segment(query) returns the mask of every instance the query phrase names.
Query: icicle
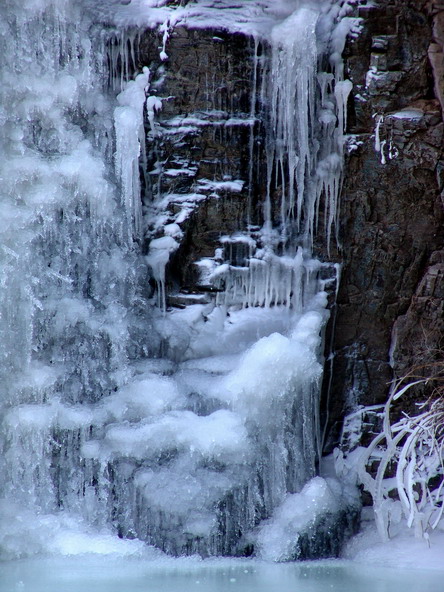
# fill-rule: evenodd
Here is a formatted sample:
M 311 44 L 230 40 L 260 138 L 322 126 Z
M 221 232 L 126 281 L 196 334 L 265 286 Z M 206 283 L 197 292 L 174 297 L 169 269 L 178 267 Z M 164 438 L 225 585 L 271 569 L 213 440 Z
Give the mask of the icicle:
M 172 253 L 178 249 L 179 245 L 171 236 L 165 236 L 151 241 L 149 253 L 146 258 L 147 262 L 151 269 L 155 280 L 157 284 L 157 290 L 159 299 L 158 304 L 162 311 L 166 312 L 165 270 L 170 258 L 171 253 Z
M 168 56 L 166 52 L 166 45 L 168 41 L 170 34 L 169 27 L 170 29 L 170 22 L 168 18 L 160 27 L 159 30 L 163 33 L 162 42 L 162 49 L 159 55 L 162 61 L 166 61 L 168 58 Z
M 258 70 L 259 66 L 258 61 L 258 56 L 259 40 L 255 35 L 254 40 L 253 76 L 250 100 L 250 116 L 251 122 L 249 141 L 249 157 L 248 180 L 248 198 L 247 221 L 248 228 L 251 224 L 251 214 L 252 202 L 253 186 L 254 166 L 255 160 L 254 156 L 255 130 L 256 106 L 257 100 L 257 92 Z
M 136 62 L 135 49 L 139 33 L 138 29 L 126 29 L 111 39 L 109 43 L 108 54 L 108 58 L 110 63 L 109 76 L 111 88 L 116 91 L 122 91 L 125 85 L 131 78 L 136 70 Z
M 124 89 L 117 97 L 120 106 L 114 110 L 114 119 L 116 138 L 116 151 L 115 155 L 116 171 L 121 183 L 122 193 L 122 199 L 126 212 L 128 224 L 128 235 L 133 236 L 137 239 L 141 239 L 141 205 L 140 190 L 139 157 L 141 153 L 141 146 L 145 141 L 144 120 L 143 120 L 146 95 L 149 87 L 150 71 L 145 67 L 142 74 L 138 75 L 134 81 L 128 82 Z
M 147 113 L 148 120 L 150 125 L 151 131 L 154 137 L 156 135 L 155 120 L 155 114 L 162 109 L 162 100 L 155 96 L 149 96 L 146 101 Z
M 317 53 L 315 31 L 318 15 L 317 11 L 307 8 L 296 10 L 285 22 L 273 28 L 272 39 L 271 126 L 276 151 L 273 162 L 276 172 L 282 170 L 282 180 L 288 177 L 288 190 L 283 189 L 281 205 L 283 228 L 287 227 L 291 218 L 295 216 L 299 229 L 301 223 L 303 206 L 306 192 L 306 174 L 312 170 L 313 163 L 312 142 L 313 124 L 314 86 L 317 64 Z
M 376 123 L 375 130 L 375 140 L 374 147 L 376 152 L 380 152 L 381 150 L 380 130 L 381 124 L 382 126 L 384 120 L 384 116 L 379 114 L 374 115 Z
M 347 104 L 348 98 L 352 90 L 353 86 L 352 82 L 349 80 L 344 80 L 336 83 L 335 88 L 335 96 L 337 105 L 338 117 L 339 120 L 338 125 L 338 130 L 341 135 L 345 132 L 347 125 Z

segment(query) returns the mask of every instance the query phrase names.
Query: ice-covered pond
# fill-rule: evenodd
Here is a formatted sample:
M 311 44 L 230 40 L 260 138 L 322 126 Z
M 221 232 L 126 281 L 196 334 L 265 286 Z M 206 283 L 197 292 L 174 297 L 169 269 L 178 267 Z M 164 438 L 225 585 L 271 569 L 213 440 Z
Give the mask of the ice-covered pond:
M 0 563 L 0 592 L 186 592 L 190 591 L 209 592 L 325 592 L 330 590 L 344 592 L 442 592 L 444 572 L 385 568 L 363 565 L 355 562 L 339 560 L 278 564 L 241 560 L 199 560 L 195 559 L 173 560 L 152 560 L 108 557 L 100 558 L 84 555 L 67 558 L 37 558 Z

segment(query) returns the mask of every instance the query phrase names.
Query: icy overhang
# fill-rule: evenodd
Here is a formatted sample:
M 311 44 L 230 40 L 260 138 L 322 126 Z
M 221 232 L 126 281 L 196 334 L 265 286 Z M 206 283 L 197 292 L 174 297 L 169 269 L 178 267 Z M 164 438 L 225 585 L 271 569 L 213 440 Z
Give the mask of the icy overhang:
M 226 30 L 235 33 L 241 33 L 253 36 L 267 37 L 274 26 L 288 17 L 298 8 L 302 6 L 311 6 L 326 14 L 336 2 L 329 0 L 205 0 L 192 0 L 186 6 L 168 5 L 168 0 L 84 0 L 99 20 L 123 28 L 135 26 L 140 27 L 154 28 L 165 23 L 169 27 L 183 26 L 200 29 Z M 346 13 L 357 0 L 346 0 L 338 10 L 342 13 Z

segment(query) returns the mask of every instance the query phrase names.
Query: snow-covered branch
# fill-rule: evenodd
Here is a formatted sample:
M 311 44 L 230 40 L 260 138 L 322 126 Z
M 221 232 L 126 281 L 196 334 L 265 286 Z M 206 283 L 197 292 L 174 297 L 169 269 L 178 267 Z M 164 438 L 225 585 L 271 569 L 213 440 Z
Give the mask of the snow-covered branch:
M 443 369 L 434 367 L 436 371 L 432 378 L 416 377 L 412 374 L 395 382 L 390 396 L 385 406 L 381 433 L 377 435 L 361 457 L 359 479 L 364 488 L 372 495 L 377 528 L 384 541 L 390 538 L 390 524 L 404 517 L 408 526 L 414 528 L 416 536 L 428 539 L 428 530 L 436 528 L 442 518 L 444 509 L 444 466 L 443 461 L 444 439 L 444 394 Z M 423 403 L 417 405 L 418 411 L 415 415 L 402 412 L 400 419 L 392 420 L 394 403 L 403 397 L 413 387 L 419 385 L 426 386 L 431 383 L 434 387 L 433 395 Z

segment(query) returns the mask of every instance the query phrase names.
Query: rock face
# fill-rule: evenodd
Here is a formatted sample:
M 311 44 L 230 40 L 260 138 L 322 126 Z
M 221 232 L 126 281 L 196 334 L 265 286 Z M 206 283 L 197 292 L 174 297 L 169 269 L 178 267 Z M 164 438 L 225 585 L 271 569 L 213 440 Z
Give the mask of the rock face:
M 343 262 L 343 274 L 339 293 L 334 341 L 335 357 L 331 400 L 338 402 L 332 413 L 338 418 L 357 404 L 372 405 L 385 400 L 393 373 L 399 377 L 412 365 L 432 360 L 442 341 L 442 248 L 443 244 L 442 171 L 443 126 L 440 105 L 433 91 L 443 83 L 432 76 L 440 72 L 439 58 L 435 47 L 435 64 L 432 72 L 428 55 L 439 32 L 444 6 L 435 17 L 435 30 L 430 6 L 426 2 L 384 0 L 358 9 L 364 29 L 358 39 L 347 45 L 347 62 L 348 74 L 354 85 L 352 100 L 349 105 L 350 139 L 343 189 L 340 232 Z
M 148 205 L 154 192 L 167 193 L 173 196 L 167 208 L 168 222 L 179 222 L 184 235 L 179 249 L 171 259 L 168 270 L 169 291 L 185 290 L 197 291 L 197 271 L 194 264 L 203 257 L 213 257 L 220 244 L 219 237 L 246 229 L 247 223 L 254 224 L 258 217 L 258 205 L 251 200 L 252 191 L 248 190 L 249 180 L 257 179 L 257 143 L 260 139 L 260 123 L 251 114 L 255 107 L 252 88 L 255 48 L 253 38 L 220 30 L 207 30 L 179 27 L 172 31 L 167 48 L 169 58 L 166 68 L 159 60 L 159 40 L 149 31 L 141 40 L 139 48 L 139 67 L 149 63 L 161 97 L 167 97 L 156 121 L 156 133 L 148 129 L 150 151 L 148 155 L 148 181 L 145 189 Z M 147 235 L 148 240 L 156 235 L 155 223 Z
M 362 18 L 362 34 L 348 42 L 345 50 L 346 74 L 354 84 L 348 107 L 349 134 L 341 204 L 339 244 L 332 257 L 342 264 L 342 278 L 331 329 L 334 360 L 326 375 L 326 397 L 330 404 L 328 450 L 337 442 L 343 416 L 358 405 L 373 405 L 386 400 L 389 380 L 415 364 L 430 361 L 441 346 L 443 324 L 443 285 L 444 259 L 443 202 L 444 174 L 442 105 L 444 90 L 444 4 L 422 0 L 381 0 L 357 5 L 352 16 Z M 169 62 L 166 68 L 158 59 L 160 41 L 150 33 L 142 37 L 139 49 L 139 66 L 149 64 L 164 99 L 156 133 L 147 128 L 151 137 L 145 188 L 146 195 L 165 190 L 173 194 L 162 223 L 180 222 L 184 236 L 166 271 L 170 292 L 200 292 L 194 262 L 215 254 L 221 236 L 262 222 L 259 205 L 265 184 L 262 123 L 254 116 L 261 107 L 251 84 L 261 75 L 258 66 L 263 48 L 256 46 L 251 38 L 226 32 L 177 28 L 172 33 L 167 46 Z M 156 236 L 156 222 L 147 234 L 148 240 Z M 164 174 L 158 175 L 158 163 L 163 162 Z

